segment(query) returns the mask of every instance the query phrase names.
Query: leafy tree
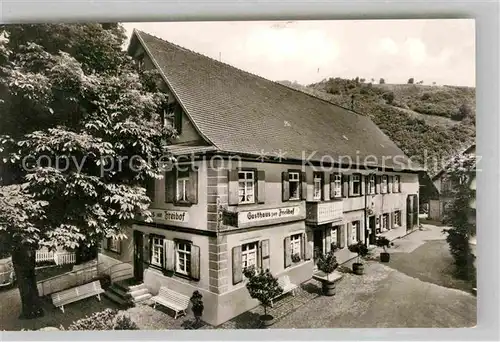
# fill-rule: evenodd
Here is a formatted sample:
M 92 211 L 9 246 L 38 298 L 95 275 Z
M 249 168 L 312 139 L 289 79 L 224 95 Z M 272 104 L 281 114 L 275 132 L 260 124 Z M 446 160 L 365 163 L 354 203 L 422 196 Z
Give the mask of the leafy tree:
M 385 82 L 384 78 L 380 78 L 379 83 L 380 84 L 385 84 Z
M 475 281 L 476 271 L 474 265 L 475 256 L 471 252 L 469 242 L 470 236 L 475 236 L 476 232 L 475 218 L 475 211 L 471 206 L 471 202 L 475 200 L 475 190 L 471 187 L 471 183 L 475 177 L 475 173 L 476 159 L 474 155 L 466 155 L 462 154 L 455 157 L 449 166 L 443 178 L 443 181 L 449 181 L 452 185 L 448 191 L 443 195 L 453 198 L 452 202 L 447 206 L 444 222 L 452 227 L 443 231 L 447 233 L 447 241 L 449 245 L 451 253 L 455 260 L 456 272 L 457 276 L 463 279 Z
M 329 252 L 325 254 L 321 253 L 318 259 L 318 261 L 317 265 L 319 270 L 323 272 L 327 275 L 327 280 L 329 280 L 329 277 L 331 273 L 337 269 L 339 265 L 335 255 L 336 245 L 334 249 L 333 247 Z
M 407 83 L 410 84 L 414 84 L 414 78 L 409 78 Z
M 283 293 L 283 289 L 279 285 L 278 280 L 271 274 L 269 270 L 262 270 L 256 271 L 254 267 L 249 267 L 244 269 L 243 274 L 248 278 L 248 282 L 246 285 L 247 290 L 248 290 L 251 297 L 258 300 L 262 304 L 264 308 L 264 315 L 268 316 L 267 315 L 267 308 L 271 306 L 272 299 L 277 297 Z
M 459 108 L 457 112 L 450 117 L 454 120 L 460 121 L 463 120 L 467 118 L 471 118 L 473 115 L 473 111 L 471 107 L 468 103 L 463 103 Z
M 367 80 L 364 78 L 360 78 L 360 82 L 363 83 Z
M 1 192 L 8 194 L 1 206 L 0 245 L 9 248 L 17 277 L 22 303 L 22 317 L 30 318 L 43 314 L 39 304 L 34 268 L 36 249 L 42 246 L 53 248 L 60 246 L 70 249 L 98 244 L 104 237 L 124 238 L 123 228 L 139 217 L 150 220 L 149 201 L 143 184 L 153 178 L 161 178 L 163 171 L 162 164 L 170 159 L 165 147 L 176 133 L 169 127 L 161 127 L 158 113 L 166 98 L 157 87 L 157 76 L 152 72 L 138 72 L 136 65 L 122 48 L 125 37 L 123 28 L 116 24 L 44 24 L 0 26 L 1 32 L 6 39 L 0 42 L 0 144 L 2 179 Z M 7 186 L 18 184 L 15 190 Z
M 392 92 L 385 93 L 383 96 L 383 97 L 386 101 L 387 104 L 392 104 L 394 101 L 395 97 L 394 92 L 390 91 Z

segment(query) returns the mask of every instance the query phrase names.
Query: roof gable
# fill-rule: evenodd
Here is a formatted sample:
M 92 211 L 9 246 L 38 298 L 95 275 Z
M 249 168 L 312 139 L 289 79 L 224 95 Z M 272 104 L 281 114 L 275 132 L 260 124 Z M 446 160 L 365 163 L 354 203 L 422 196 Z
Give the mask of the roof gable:
M 384 161 L 387 167 L 407 167 L 408 159 L 404 154 L 369 118 L 310 95 L 238 69 L 140 31 L 134 31 L 150 56 L 158 67 L 188 116 L 204 137 L 221 151 L 247 154 L 259 156 L 264 153 L 272 157 L 280 154 L 286 159 L 302 160 L 307 159 L 320 161 L 323 156 L 329 156 L 323 161 L 333 160 L 343 162 L 362 160 L 369 156 L 368 164 L 382 166 Z M 396 160 L 388 159 L 398 156 Z

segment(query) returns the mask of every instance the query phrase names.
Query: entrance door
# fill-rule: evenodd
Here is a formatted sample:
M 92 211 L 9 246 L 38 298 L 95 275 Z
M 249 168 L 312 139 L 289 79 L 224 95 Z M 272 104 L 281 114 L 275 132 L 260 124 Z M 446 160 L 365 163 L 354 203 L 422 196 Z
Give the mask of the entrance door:
M 314 260 L 317 260 L 324 250 L 323 241 L 323 230 L 321 229 L 315 229 L 313 234 L 314 254 Z
M 413 194 L 414 195 L 408 195 L 407 198 L 407 203 L 406 210 L 407 208 L 406 221 L 406 230 L 408 231 L 412 230 L 417 223 L 418 221 L 418 196 Z
M 136 230 L 133 235 L 134 239 L 134 276 L 135 280 L 139 281 L 143 281 L 144 265 L 143 261 L 144 259 L 143 233 Z
M 374 245 L 376 240 L 376 221 L 375 216 L 370 216 L 368 219 L 368 225 L 370 229 L 370 233 L 368 237 L 368 242 L 370 245 Z

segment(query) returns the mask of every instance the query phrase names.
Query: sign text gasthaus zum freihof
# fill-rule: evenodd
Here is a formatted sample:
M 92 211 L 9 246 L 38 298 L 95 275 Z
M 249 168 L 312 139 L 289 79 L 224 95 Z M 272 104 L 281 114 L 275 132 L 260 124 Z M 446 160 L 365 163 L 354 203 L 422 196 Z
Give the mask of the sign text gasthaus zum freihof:
M 152 214 L 154 222 L 155 221 L 164 221 L 177 222 L 181 222 L 185 223 L 189 221 L 189 216 L 187 212 L 185 211 L 178 211 L 159 209 L 151 209 Z
M 268 209 L 248 211 L 243 211 L 238 213 L 238 223 L 242 224 L 276 219 L 285 218 L 297 217 L 301 215 L 300 206 L 291 206 L 293 207 L 276 208 L 272 209 Z

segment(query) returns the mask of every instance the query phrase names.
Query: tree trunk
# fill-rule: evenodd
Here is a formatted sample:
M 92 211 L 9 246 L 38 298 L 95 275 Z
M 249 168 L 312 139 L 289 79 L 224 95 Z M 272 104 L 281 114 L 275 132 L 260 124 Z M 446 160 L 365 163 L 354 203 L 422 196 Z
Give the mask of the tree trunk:
M 43 311 L 40 300 L 36 281 L 35 266 L 36 250 L 33 248 L 25 246 L 20 246 L 12 251 L 12 260 L 15 272 L 21 299 L 22 307 L 19 318 L 29 319 L 43 316 Z

